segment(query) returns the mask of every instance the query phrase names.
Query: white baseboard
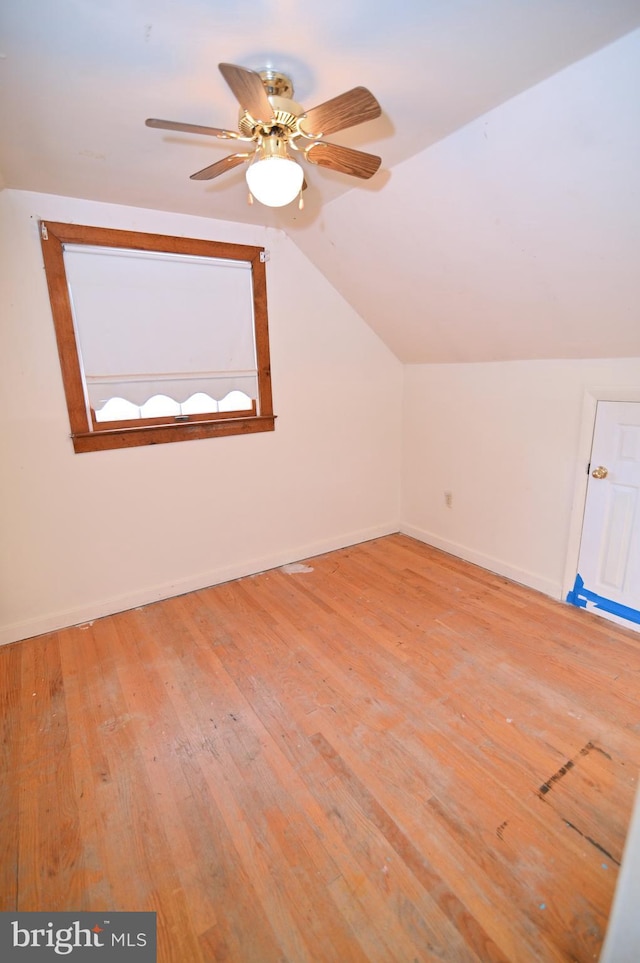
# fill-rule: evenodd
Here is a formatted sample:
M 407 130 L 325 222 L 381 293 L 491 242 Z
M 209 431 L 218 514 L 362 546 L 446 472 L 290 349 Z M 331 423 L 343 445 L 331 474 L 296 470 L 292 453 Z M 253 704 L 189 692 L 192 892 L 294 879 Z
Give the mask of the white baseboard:
M 153 586 L 105 599 L 95 599 L 79 607 L 41 615 L 41 616 L 0 627 L 0 645 L 22 640 L 46 633 L 96 620 L 103 617 L 218 584 L 258 573 L 397 532 L 397 525 L 385 525 L 349 533 L 295 547 L 281 550 L 272 554 Z
M 440 537 L 430 532 L 408 525 L 402 525 L 400 529 L 402 533 L 488 570 L 518 583 L 534 589 L 558 600 L 563 599 L 561 583 L 548 578 L 514 566 L 502 560 Z

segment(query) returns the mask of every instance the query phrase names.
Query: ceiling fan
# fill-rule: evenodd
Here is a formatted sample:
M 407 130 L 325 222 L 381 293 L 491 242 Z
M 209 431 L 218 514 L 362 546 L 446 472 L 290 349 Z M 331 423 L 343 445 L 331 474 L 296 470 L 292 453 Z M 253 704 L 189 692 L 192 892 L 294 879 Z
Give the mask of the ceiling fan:
M 237 65 L 221 63 L 218 68 L 240 105 L 238 132 L 218 128 L 151 118 L 145 122 L 148 127 L 205 135 L 254 145 L 253 149 L 231 154 L 191 175 L 192 180 L 210 180 L 248 161 L 247 177 L 250 204 L 254 198 L 267 206 L 281 207 L 298 198 L 302 209 L 302 191 L 306 186 L 303 169 L 289 153 L 298 154 L 312 164 L 364 179 L 371 178 L 381 165 L 381 157 L 328 142 L 323 137 L 381 116 L 381 108 L 374 96 L 364 87 L 358 86 L 307 111 L 293 100 L 293 86 L 289 77 L 272 69 L 257 72 Z

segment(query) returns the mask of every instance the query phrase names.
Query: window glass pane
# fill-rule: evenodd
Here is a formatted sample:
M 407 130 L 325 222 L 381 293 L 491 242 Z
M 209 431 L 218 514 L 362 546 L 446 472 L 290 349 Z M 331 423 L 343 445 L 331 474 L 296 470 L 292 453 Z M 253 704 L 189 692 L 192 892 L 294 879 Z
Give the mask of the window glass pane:
M 109 399 L 101 408 L 95 410 L 95 416 L 96 422 L 127 420 L 140 418 L 140 411 L 139 407 L 124 399 L 119 397 Z
M 193 395 L 185 402 L 181 406 L 182 414 L 200 414 L 213 413 L 219 410 L 217 402 L 205 393 L 200 392 Z
M 140 416 L 143 418 L 153 418 L 165 416 L 174 417 L 181 413 L 181 407 L 179 403 L 170 398 L 165 395 L 155 395 L 140 407 Z
M 252 403 L 251 398 L 242 392 L 237 390 L 231 392 L 219 402 L 219 409 L 221 412 L 226 411 L 244 410 L 251 409 Z
M 256 373 L 239 372 L 234 374 L 225 373 L 213 374 L 201 373 L 188 377 L 175 374 L 159 376 L 153 380 L 143 377 L 117 378 L 113 377 L 102 377 L 86 378 L 87 393 L 91 407 L 97 410 L 101 408 L 113 397 L 125 398 L 134 405 L 142 406 L 155 395 L 164 394 L 179 403 L 184 403 L 195 394 L 204 394 L 217 401 L 223 398 L 231 391 L 235 390 L 253 399 L 257 399 L 258 381 Z

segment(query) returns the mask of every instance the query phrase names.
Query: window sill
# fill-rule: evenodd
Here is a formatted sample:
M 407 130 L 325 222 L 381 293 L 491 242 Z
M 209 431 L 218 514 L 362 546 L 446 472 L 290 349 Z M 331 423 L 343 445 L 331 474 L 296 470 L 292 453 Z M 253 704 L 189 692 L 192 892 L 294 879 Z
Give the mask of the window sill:
M 229 435 L 236 435 L 270 431 L 275 430 L 275 415 L 253 416 L 245 418 L 220 419 L 209 421 L 197 421 L 189 423 L 174 423 L 140 427 L 105 429 L 89 432 L 79 432 L 71 435 L 76 453 L 169 443 Z

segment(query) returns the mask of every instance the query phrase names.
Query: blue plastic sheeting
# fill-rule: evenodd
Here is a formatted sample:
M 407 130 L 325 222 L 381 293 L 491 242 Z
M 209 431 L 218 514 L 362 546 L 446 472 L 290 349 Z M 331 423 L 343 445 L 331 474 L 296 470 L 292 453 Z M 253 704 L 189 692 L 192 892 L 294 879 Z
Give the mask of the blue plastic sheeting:
M 585 588 L 584 581 L 578 573 L 573 588 L 567 595 L 566 601 L 576 606 L 586 608 L 587 603 L 592 603 L 594 607 L 636 624 L 640 624 L 640 611 L 601 596 Z

